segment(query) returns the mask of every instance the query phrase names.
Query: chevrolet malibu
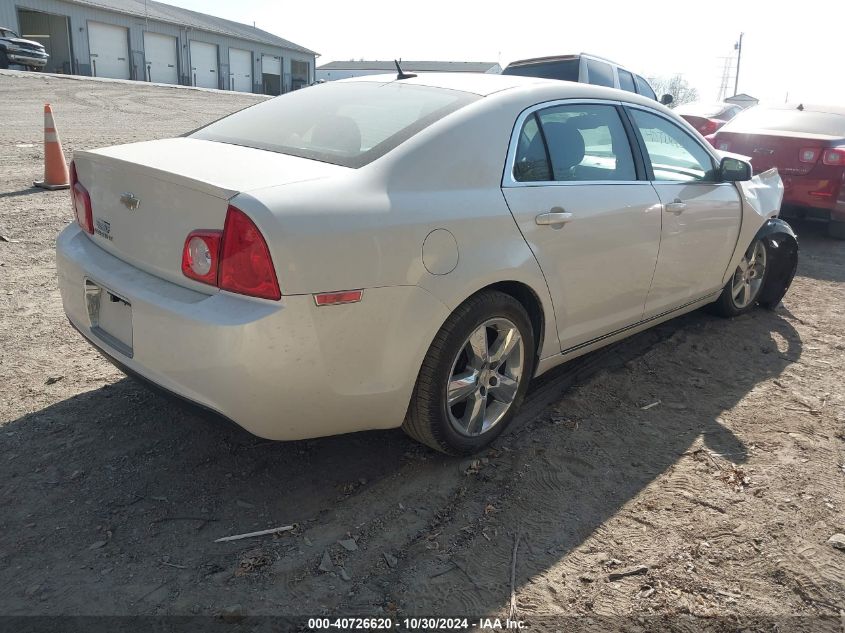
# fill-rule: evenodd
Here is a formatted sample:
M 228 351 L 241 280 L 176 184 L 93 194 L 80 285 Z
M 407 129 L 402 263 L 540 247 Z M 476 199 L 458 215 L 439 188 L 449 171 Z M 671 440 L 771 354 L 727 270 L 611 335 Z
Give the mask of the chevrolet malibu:
M 532 378 L 570 359 L 707 304 L 726 316 L 779 303 L 794 274 L 797 246 L 791 229 L 776 217 L 783 189 L 775 172 L 751 180 L 751 165 L 736 157 L 717 153 L 687 123 L 654 101 L 636 94 L 583 84 L 510 76 L 429 74 L 421 78 L 402 74 L 322 84 L 260 103 L 179 138 L 76 152 L 72 166 L 72 197 L 76 220 L 58 238 L 57 258 L 62 300 L 71 324 L 122 370 L 230 419 L 260 437 L 285 440 L 400 426 L 415 439 L 451 455 L 477 452 L 510 424 Z
M 783 179 L 784 187 L 783 213 L 792 217 L 819 219 L 827 221 L 829 236 L 838 239 L 845 239 L 845 107 L 802 104 L 787 104 L 774 107 L 756 106 L 739 115 L 718 131 L 711 142 L 717 148 L 750 156 L 752 165 L 760 171 L 776 166 Z

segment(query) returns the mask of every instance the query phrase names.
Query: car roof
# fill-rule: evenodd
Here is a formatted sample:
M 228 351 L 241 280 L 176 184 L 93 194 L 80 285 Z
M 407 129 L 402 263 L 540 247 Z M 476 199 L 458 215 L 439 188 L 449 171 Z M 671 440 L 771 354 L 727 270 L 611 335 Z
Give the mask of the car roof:
M 482 96 L 486 96 L 504 90 L 541 84 L 559 85 L 561 81 L 557 80 L 507 75 L 480 73 L 449 73 L 427 72 L 420 73 L 416 76 L 400 80 L 395 73 L 390 74 L 368 75 L 339 80 L 344 83 L 357 82 L 367 82 L 388 83 L 400 81 L 404 84 L 417 85 L 464 91 Z
M 790 104 L 767 105 L 762 105 L 754 106 L 762 109 L 779 110 L 797 110 L 805 112 L 811 112 L 832 114 L 845 116 L 845 107 L 841 106 L 798 103 L 788 103 Z
M 585 52 L 580 53 L 555 55 L 517 60 L 512 61 L 508 66 L 527 65 L 541 63 L 567 60 L 585 57 L 606 62 L 626 70 L 628 70 L 626 66 L 602 56 Z
M 556 94 L 556 98 L 591 98 L 624 101 L 652 106 L 657 102 L 650 98 L 626 91 L 584 83 L 542 78 L 482 73 L 420 73 L 414 77 L 398 80 L 396 74 L 368 75 L 340 80 L 336 83 L 366 82 L 407 84 L 463 91 L 484 97 L 506 91 L 525 91 L 531 89 L 541 90 L 545 88 L 548 92 Z

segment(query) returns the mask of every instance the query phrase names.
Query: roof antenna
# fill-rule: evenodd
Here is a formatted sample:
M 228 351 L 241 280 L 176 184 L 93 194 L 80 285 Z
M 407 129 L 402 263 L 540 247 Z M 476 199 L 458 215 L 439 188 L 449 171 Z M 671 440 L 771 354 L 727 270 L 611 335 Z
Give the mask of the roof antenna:
M 396 66 L 397 72 L 397 80 L 412 78 L 418 76 L 413 73 L 405 73 L 401 68 L 400 64 L 400 60 L 393 60 Z
M 803 104 L 799 104 L 796 109 L 803 112 L 804 108 Z

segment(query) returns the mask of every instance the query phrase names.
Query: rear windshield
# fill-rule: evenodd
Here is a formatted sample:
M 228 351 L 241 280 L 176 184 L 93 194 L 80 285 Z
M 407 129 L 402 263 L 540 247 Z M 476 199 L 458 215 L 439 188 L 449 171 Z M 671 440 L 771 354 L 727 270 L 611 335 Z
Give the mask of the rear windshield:
M 237 112 L 192 133 L 190 137 L 266 150 L 356 168 L 372 162 L 436 121 L 481 97 L 466 92 L 392 82 L 346 82 L 322 84 L 292 92 Z
M 571 59 L 526 64 L 514 65 L 509 65 L 501 74 L 553 79 L 578 82 L 579 78 L 580 58 L 573 58 Z
M 725 112 L 730 108 L 726 103 L 690 103 L 679 106 L 674 111 L 680 115 L 686 115 L 706 117 L 714 117 Z
M 757 106 L 749 109 L 738 115 L 722 129 L 726 131 L 770 130 L 770 131 L 825 135 L 839 137 L 845 137 L 845 116 L 838 114 L 821 112 L 803 111 L 795 109 L 770 109 Z

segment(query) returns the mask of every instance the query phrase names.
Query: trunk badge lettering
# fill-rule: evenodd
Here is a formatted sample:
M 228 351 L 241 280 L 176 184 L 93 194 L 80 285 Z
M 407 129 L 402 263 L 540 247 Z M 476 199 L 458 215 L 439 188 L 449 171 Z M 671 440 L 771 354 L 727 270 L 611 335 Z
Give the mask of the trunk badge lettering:
M 101 218 L 96 218 L 95 234 L 112 242 L 113 237 L 110 233 L 110 222 L 107 221 Z
M 756 154 L 764 154 L 771 155 L 775 152 L 774 151 L 773 149 L 765 148 L 756 148 L 752 151 Z
M 131 211 L 135 210 L 139 207 L 140 203 L 140 199 L 136 197 L 133 193 L 129 192 L 124 192 L 120 197 L 121 203 L 125 206 Z

